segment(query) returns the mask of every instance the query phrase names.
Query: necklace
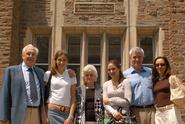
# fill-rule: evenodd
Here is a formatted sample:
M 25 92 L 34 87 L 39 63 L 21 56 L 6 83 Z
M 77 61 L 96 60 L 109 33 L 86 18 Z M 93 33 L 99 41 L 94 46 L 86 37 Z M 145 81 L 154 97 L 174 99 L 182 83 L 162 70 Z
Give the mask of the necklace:
M 159 80 L 163 80 L 167 78 L 165 77 L 159 77 Z
M 114 90 L 117 89 L 119 84 L 118 81 L 113 81 L 112 79 L 112 85 Z

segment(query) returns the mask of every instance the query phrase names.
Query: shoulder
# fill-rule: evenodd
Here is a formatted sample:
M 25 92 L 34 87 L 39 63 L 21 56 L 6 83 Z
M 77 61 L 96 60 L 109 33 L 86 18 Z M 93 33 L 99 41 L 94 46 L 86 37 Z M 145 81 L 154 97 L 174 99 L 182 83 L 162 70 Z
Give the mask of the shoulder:
M 8 70 L 12 70 L 17 69 L 22 66 L 20 65 L 12 65 L 14 66 L 9 66 L 5 69 Z
M 44 74 L 44 70 L 40 68 L 35 66 L 34 69 L 40 73 Z
M 122 82 L 123 83 L 129 84 L 130 83 L 129 79 L 125 78 Z
M 51 73 L 51 71 L 47 71 L 43 74 L 49 76 Z
M 70 69 L 68 70 L 67 68 L 64 72 L 64 77 L 69 79 L 72 84 L 77 84 L 77 82 L 76 75 L 74 71 L 68 71 L 72 69 Z
M 19 69 L 21 69 L 21 65 L 15 65 L 13 66 L 9 66 L 6 68 L 5 69 L 5 73 L 13 72 Z
M 124 79 L 121 83 L 123 87 L 126 87 L 131 86 L 131 83 L 129 79 Z
M 151 68 L 144 66 L 143 65 L 143 69 L 148 72 L 151 72 L 153 70 Z
M 103 87 L 106 87 L 110 85 L 112 81 L 110 80 L 106 81 L 103 85 Z
M 144 72 L 143 70 L 142 73 L 144 73 L 144 74 L 149 76 L 152 75 L 152 69 L 148 67 L 143 67 Z
M 124 71 L 123 70 L 123 75 L 126 76 L 130 74 L 131 74 L 132 70 L 133 71 L 132 67 L 129 68 Z
M 44 74 L 44 81 L 48 81 L 49 77 L 51 73 L 51 71 L 46 71 Z
M 71 69 L 68 69 L 66 70 L 70 78 L 76 77 L 76 75 L 75 71 Z

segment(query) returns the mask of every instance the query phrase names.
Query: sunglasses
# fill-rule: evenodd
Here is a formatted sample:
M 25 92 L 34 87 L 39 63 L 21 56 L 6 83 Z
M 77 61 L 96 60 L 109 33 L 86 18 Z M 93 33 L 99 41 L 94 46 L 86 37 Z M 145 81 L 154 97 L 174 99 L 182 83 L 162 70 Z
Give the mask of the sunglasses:
M 161 66 L 162 67 L 166 65 L 167 64 L 162 63 L 158 63 L 160 64 L 155 64 L 155 67 L 157 67 Z

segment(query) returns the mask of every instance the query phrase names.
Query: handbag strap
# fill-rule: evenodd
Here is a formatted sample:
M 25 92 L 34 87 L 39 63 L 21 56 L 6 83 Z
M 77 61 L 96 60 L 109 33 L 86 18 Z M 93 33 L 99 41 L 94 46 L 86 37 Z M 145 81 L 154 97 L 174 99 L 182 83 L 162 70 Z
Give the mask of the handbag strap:
M 52 73 L 50 73 L 47 84 L 48 86 L 49 88 L 51 84 Z
M 126 99 L 126 101 L 129 105 L 130 108 L 131 104 L 127 98 L 123 98 L 125 101 Z
M 130 108 L 131 106 L 131 104 L 127 98 L 123 98 L 128 104 L 129 105 L 128 110 L 128 115 L 132 115 L 130 114 L 132 113 Z M 116 124 L 116 121 L 113 116 L 110 118 L 109 124 Z M 118 113 L 119 111 L 121 114 L 122 108 L 123 107 L 119 107 L 118 109 Z

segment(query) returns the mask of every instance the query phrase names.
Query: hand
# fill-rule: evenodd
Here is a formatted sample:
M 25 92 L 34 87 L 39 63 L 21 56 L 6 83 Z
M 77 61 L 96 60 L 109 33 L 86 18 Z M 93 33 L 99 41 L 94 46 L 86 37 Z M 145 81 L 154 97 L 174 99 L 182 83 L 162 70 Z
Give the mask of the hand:
M 110 101 L 109 98 L 105 98 L 104 97 L 103 102 L 105 105 L 110 105 Z
M 75 77 L 76 77 L 76 74 L 74 70 L 70 69 L 68 69 L 68 73 L 70 78 Z
M 114 115 L 114 118 L 119 121 L 119 120 L 124 119 L 124 117 L 120 112 L 116 112 Z
M 64 124 L 73 124 L 73 120 L 72 120 L 68 118 L 64 121 Z
M 46 120 L 45 124 L 49 124 L 49 119 L 47 117 Z

